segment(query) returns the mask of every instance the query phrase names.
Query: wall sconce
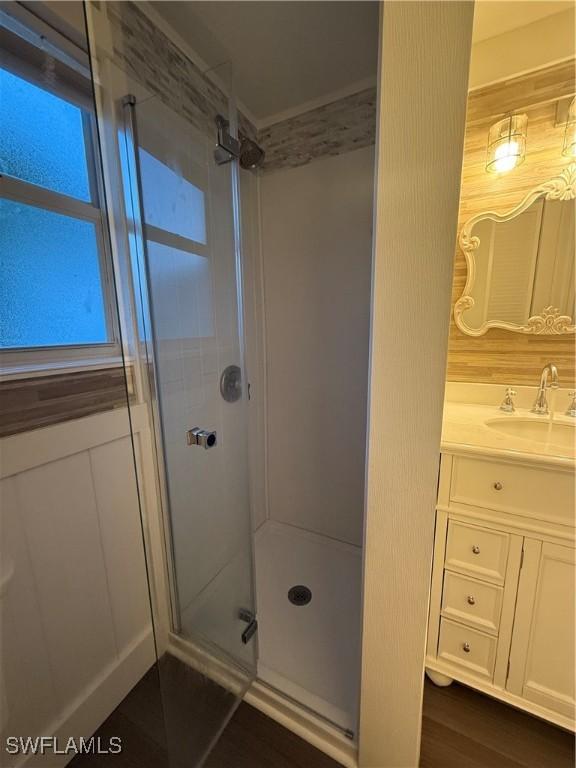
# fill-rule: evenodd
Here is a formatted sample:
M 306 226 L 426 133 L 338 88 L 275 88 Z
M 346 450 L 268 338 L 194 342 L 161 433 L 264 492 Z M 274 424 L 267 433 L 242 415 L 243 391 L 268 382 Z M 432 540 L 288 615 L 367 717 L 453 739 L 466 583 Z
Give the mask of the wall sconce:
M 503 173 L 511 170 L 523 162 L 526 150 L 527 125 L 528 119 L 526 114 L 508 116 L 492 125 L 489 131 L 486 166 L 486 170 L 491 173 Z
M 562 154 L 569 157 L 576 157 L 576 96 L 572 100 L 568 109 L 567 117 L 565 127 L 565 131 Z

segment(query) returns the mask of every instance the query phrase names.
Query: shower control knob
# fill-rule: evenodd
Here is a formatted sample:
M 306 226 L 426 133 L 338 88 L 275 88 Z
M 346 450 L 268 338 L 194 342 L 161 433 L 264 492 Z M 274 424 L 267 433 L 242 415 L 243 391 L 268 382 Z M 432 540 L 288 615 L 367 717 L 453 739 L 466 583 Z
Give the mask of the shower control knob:
M 228 402 L 232 403 L 238 401 L 242 395 L 242 386 L 241 369 L 236 365 L 229 365 L 223 371 L 220 378 L 220 392 L 223 399 Z
M 197 445 L 207 449 L 214 447 L 216 445 L 217 435 L 215 431 L 204 430 L 197 427 L 187 431 L 187 444 L 190 446 Z

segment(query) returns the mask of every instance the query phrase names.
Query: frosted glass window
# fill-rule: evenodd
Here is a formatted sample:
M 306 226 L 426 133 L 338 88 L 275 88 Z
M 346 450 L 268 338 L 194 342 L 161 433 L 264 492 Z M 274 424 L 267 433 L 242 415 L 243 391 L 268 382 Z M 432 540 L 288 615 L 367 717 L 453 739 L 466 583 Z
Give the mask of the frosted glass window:
M 171 169 L 145 150 L 140 148 L 139 153 L 142 180 L 144 216 L 147 224 L 195 241 L 202 244 L 206 244 L 205 196 L 202 190 Z
M 102 343 L 108 341 L 96 230 L 93 223 L 6 199 L 0 199 L 0 346 L 5 347 L 35 347 Z
M 0 68 L 0 109 L 1 119 L 0 142 L 0 172 L 63 194 L 85 201 L 90 201 L 90 190 L 82 115 L 82 110 L 71 103 L 5 70 Z

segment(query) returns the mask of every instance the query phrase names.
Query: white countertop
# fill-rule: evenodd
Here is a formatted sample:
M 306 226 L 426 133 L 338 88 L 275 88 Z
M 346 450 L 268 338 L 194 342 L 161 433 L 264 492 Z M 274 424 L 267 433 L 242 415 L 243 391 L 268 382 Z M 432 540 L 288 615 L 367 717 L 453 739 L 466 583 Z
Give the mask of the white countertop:
M 444 406 L 443 426 L 441 450 L 446 453 L 470 453 L 492 455 L 510 459 L 563 466 L 574 467 L 576 454 L 574 442 L 571 446 L 548 445 L 542 442 L 500 432 L 487 425 L 487 421 L 500 418 L 513 419 L 536 419 L 548 422 L 548 416 L 536 416 L 526 408 L 517 408 L 515 412 L 509 414 L 499 409 L 498 404 L 466 403 L 447 400 Z M 554 414 L 554 421 L 576 427 L 574 418 L 563 415 L 562 411 Z

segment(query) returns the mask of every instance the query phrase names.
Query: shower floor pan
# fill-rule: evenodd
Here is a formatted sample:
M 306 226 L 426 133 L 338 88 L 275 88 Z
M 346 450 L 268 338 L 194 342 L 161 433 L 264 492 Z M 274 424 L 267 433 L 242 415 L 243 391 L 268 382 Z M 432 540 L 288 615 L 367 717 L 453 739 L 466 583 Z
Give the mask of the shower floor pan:
M 258 636 L 259 649 L 258 678 L 344 730 L 355 733 L 357 728 L 360 663 L 361 587 L 361 549 L 308 531 L 268 520 L 256 533 L 256 571 L 259 631 Z

